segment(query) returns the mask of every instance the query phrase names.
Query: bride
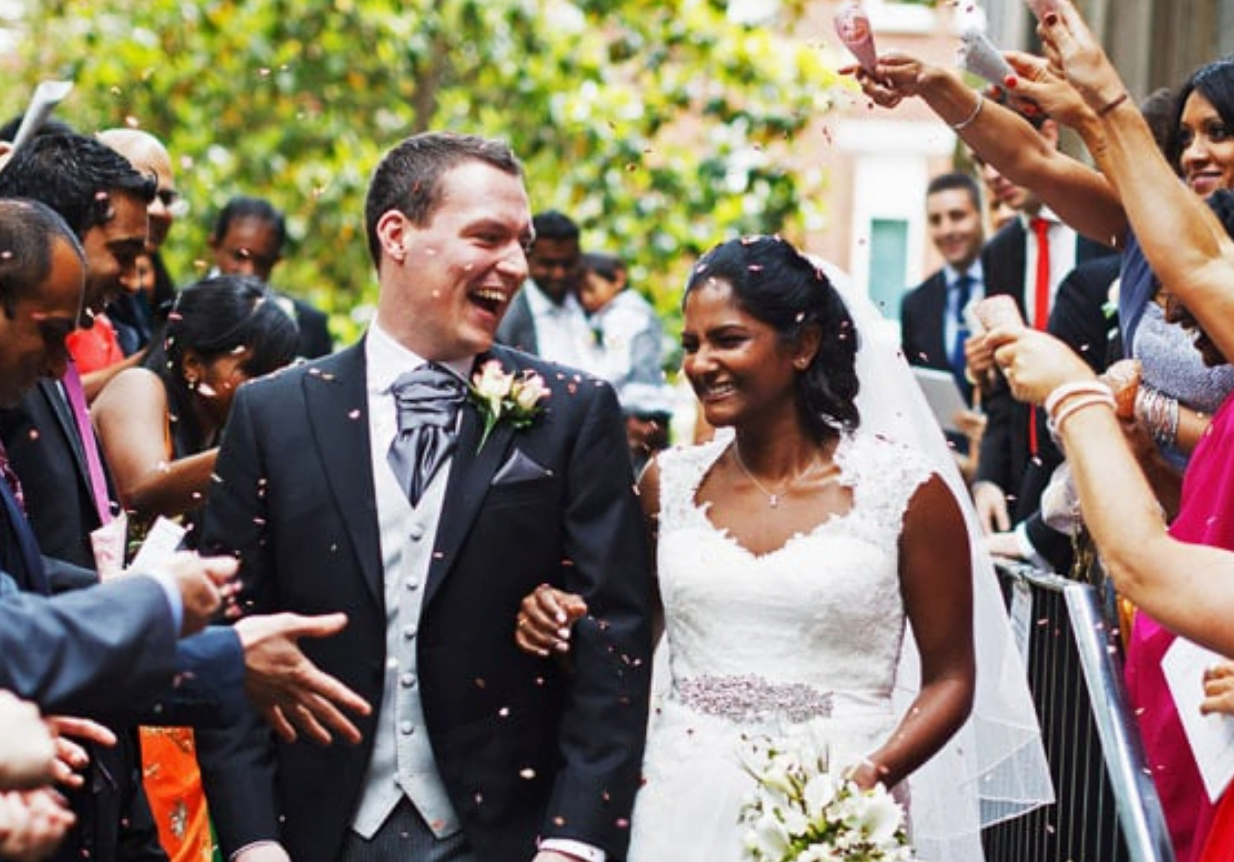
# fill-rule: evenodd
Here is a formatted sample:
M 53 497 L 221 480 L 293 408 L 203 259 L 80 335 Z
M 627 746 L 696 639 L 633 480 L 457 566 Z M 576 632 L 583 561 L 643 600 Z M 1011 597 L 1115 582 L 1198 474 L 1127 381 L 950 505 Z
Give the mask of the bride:
M 653 532 L 658 533 L 658 580 L 671 679 L 650 727 L 641 788 L 632 820 L 630 862 L 740 860 L 744 841 L 738 811 L 754 786 L 742 763 L 752 737 L 821 730 L 833 757 L 852 764 L 852 776 L 862 788 L 882 783 L 911 805 L 914 845 L 933 860 L 979 858 L 977 787 L 1012 769 L 1003 750 L 996 768 L 978 765 L 982 737 L 998 737 L 967 722 L 978 686 L 973 629 L 974 583 L 988 606 L 994 575 L 985 567 L 976 581 L 965 513 L 942 471 L 952 461 L 945 451 L 935 460 L 901 442 L 912 421 L 899 402 L 912 400 L 884 371 L 864 377 L 858 363 L 859 341 L 875 337 L 874 326 L 859 333 L 848 308 L 823 270 L 780 238 L 762 237 L 723 242 L 699 261 L 688 282 L 684 302 L 684 368 L 710 424 L 722 430 L 711 443 L 662 453 L 640 479 L 640 494 Z M 579 598 L 543 587 L 524 600 L 516 636 L 524 649 L 544 655 L 568 652 L 569 621 L 588 611 Z M 1042 767 L 1032 708 L 1024 694 L 1011 712 L 1007 746 Z M 927 786 L 905 781 L 931 759 L 937 780 Z M 871 422 L 858 395 L 859 379 L 874 392 Z M 971 742 L 936 757 L 964 726 Z M 998 666 L 990 686 L 1007 690 L 1007 667 Z M 1013 805 L 1025 801 L 1024 788 L 1003 787 Z M 1048 780 L 1038 771 L 1037 799 L 1048 796 Z M 966 847 L 943 846 L 962 835 Z M 912 690 L 906 707 L 897 688 Z

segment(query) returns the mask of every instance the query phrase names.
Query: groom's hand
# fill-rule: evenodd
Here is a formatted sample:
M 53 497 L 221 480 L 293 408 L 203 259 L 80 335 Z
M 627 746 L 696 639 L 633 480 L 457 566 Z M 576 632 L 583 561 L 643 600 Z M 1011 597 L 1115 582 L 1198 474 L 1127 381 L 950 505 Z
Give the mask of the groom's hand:
M 365 717 L 371 713 L 371 707 L 365 700 L 337 679 L 322 671 L 303 654 L 297 642 L 300 637 L 324 637 L 338 633 L 347 625 L 347 616 L 341 613 L 310 617 L 290 613 L 246 617 L 234 625 L 245 653 L 245 692 L 282 738 L 292 743 L 297 739 L 297 728 L 321 744 L 331 744 L 331 730 L 349 743 L 356 744 L 361 740 L 360 732 L 341 710 Z

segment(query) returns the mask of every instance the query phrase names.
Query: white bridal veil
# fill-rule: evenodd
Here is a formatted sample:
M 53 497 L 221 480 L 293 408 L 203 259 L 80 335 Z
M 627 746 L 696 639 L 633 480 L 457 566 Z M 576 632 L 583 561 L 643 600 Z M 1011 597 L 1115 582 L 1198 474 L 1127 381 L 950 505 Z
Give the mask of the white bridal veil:
M 987 554 L 969 494 L 947 443 L 903 357 L 895 333 L 868 298 L 852 291 L 845 274 L 817 259 L 847 305 L 860 337 L 856 368 L 861 387 L 857 400 L 863 429 L 879 433 L 924 452 L 932 460 L 960 503 L 969 531 L 974 582 L 974 630 L 977 671 L 976 693 L 971 717 L 945 748 L 909 779 L 912 802 L 913 843 L 920 858 L 934 862 L 970 862 L 981 859 L 980 829 L 1052 802 L 1054 797 L 1036 714 L 1028 689 L 1025 665 L 1016 646 L 991 559 Z M 913 639 L 907 636 L 898 676 L 896 702 L 906 709 L 920 685 L 919 660 Z

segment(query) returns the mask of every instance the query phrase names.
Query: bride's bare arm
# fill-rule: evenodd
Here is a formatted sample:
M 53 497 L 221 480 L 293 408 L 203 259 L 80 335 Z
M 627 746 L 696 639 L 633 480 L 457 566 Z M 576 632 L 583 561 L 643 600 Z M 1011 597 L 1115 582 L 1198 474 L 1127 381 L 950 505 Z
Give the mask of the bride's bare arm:
M 526 652 L 544 657 L 554 653 L 568 654 L 571 626 L 589 611 L 582 596 L 542 584 L 522 600 L 516 622 L 515 640 L 518 646 Z M 639 478 L 638 491 L 649 538 L 649 546 L 654 550 L 658 533 L 659 501 L 659 464 L 653 459 Z M 653 642 L 657 643 L 663 630 L 663 614 L 659 598 L 658 583 L 654 576 L 655 555 L 653 550 L 651 563 L 652 571 Z
M 879 781 L 893 787 L 935 754 L 966 720 L 972 705 L 976 674 L 973 640 L 971 555 L 962 513 L 948 486 L 936 474 L 916 490 L 908 505 L 899 542 L 900 578 L 902 596 L 921 659 L 921 690 L 889 738 L 853 776 L 865 787 Z

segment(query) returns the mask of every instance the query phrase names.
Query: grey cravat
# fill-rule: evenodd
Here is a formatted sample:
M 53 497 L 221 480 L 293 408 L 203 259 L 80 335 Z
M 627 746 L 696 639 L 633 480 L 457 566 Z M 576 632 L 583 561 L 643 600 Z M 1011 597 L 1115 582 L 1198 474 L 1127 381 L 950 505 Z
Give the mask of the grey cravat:
M 466 395 L 460 378 L 437 366 L 428 364 L 398 377 L 392 388 L 397 412 L 397 432 L 388 452 L 388 461 L 400 484 L 406 491 L 413 506 L 417 504 L 439 468 L 454 450 L 457 412 Z

